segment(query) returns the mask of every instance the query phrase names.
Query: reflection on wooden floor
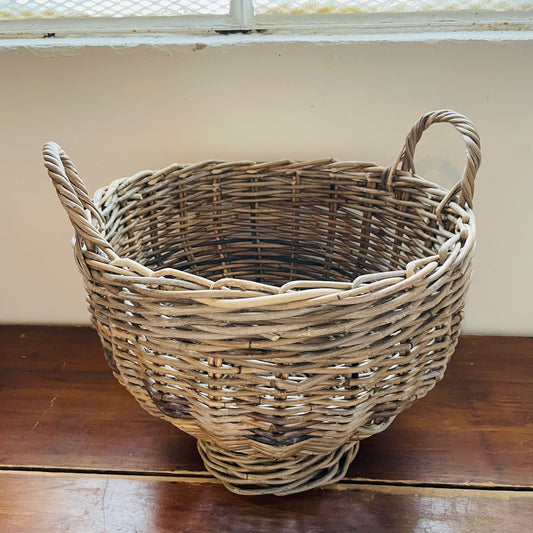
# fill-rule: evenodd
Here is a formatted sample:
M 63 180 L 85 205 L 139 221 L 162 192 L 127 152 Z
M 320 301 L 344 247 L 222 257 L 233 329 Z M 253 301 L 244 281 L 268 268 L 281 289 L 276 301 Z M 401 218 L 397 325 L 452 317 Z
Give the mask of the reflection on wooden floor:
M 400 415 L 388 430 L 365 441 L 345 480 L 333 486 L 287 497 L 243 497 L 232 494 L 205 472 L 192 438 L 143 412 L 113 377 L 107 367 L 96 334 L 89 328 L 0 326 L 0 532 L 72 531 L 76 532 L 191 531 L 281 532 L 364 531 L 425 532 L 530 531 L 533 513 L 533 339 L 463 336 L 444 379 L 429 395 Z

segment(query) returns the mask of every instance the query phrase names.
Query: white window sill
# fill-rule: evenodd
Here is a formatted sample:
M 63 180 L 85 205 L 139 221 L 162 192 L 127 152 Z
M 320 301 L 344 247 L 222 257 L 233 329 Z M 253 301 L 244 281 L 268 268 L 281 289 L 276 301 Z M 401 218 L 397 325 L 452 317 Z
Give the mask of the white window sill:
M 215 19 L 203 17 L 191 22 L 176 19 L 178 26 L 171 26 L 174 22 L 170 19 L 162 20 L 157 18 L 100 20 L 44 19 L 0 23 L 0 49 L 22 48 L 52 52 L 56 50 L 96 47 L 131 48 L 141 46 L 157 48 L 190 47 L 200 50 L 208 46 L 246 45 L 258 43 L 294 43 L 299 42 L 323 44 L 398 42 L 486 41 L 495 42 L 533 41 L 533 11 L 511 12 L 443 12 L 437 13 L 379 15 L 371 14 L 360 17 L 346 23 L 347 17 L 329 18 L 327 25 L 320 19 L 303 16 L 298 19 L 298 24 L 287 22 L 287 17 L 257 17 L 251 28 L 242 30 L 230 19 Z
M 85 48 L 102 48 L 125 49 L 143 46 L 159 50 L 179 49 L 192 47 L 194 51 L 200 51 L 207 47 L 213 47 L 273 43 L 303 43 L 330 44 L 412 42 L 436 43 L 441 42 L 469 42 L 473 41 L 500 42 L 533 41 L 533 31 L 459 31 L 453 32 L 388 33 L 384 34 L 351 34 L 335 35 L 331 34 L 289 35 L 280 33 L 267 35 L 262 34 L 202 36 L 186 35 L 158 36 L 82 37 L 74 37 L 58 39 L 51 38 L 31 39 L 8 39 L 0 40 L 0 50 L 19 49 L 29 49 L 36 52 L 40 51 L 51 54 Z

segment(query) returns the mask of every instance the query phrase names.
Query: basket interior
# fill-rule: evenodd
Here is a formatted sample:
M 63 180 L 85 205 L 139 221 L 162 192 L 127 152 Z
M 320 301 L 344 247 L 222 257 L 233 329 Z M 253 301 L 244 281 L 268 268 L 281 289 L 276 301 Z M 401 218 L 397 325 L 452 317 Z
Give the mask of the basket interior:
M 175 268 L 213 279 L 232 277 L 262 282 L 278 286 L 294 279 L 340 281 L 350 281 L 362 274 L 404 269 L 408 262 L 436 253 L 444 239 L 434 217 L 435 207 L 442 196 L 430 197 L 424 187 L 415 187 L 412 181 L 396 182 L 394 192 L 384 190 L 382 170 L 362 171 L 356 167 L 333 173 L 325 169 L 296 170 L 282 169 L 250 173 L 241 167 L 227 167 L 224 172 L 203 169 L 184 175 L 178 171 L 152 181 L 146 178 L 124 180 L 112 202 L 103 206 L 107 219 L 106 236 L 118 255 L 132 259 L 152 269 Z

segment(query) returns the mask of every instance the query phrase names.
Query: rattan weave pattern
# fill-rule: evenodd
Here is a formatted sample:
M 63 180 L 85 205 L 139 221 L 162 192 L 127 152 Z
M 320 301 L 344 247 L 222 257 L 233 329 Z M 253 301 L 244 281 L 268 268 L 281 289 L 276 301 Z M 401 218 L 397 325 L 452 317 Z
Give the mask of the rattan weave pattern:
M 474 179 L 480 163 L 479 137 L 471 121 L 450 110 L 427 113 L 413 126 L 398 157 L 389 168 L 366 162 L 346 162 L 329 159 L 303 162 L 206 161 L 192 165 L 175 164 L 157 172 L 147 171 L 115 181 L 97 192 L 93 201 L 66 153 L 54 142 L 44 146 L 45 165 L 75 229 L 75 257 L 87 289 L 90 312 L 114 374 L 148 412 L 197 437 L 205 466 L 233 492 L 289 494 L 343 478 L 361 440 L 386 428 L 400 412 L 431 390 L 442 377 L 457 342 L 465 294 L 470 279 L 475 238 L 475 221 L 472 210 Z M 466 142 L 467 162 L 463 179 L 449 192 L 414 173 L 414 149 L 424 130 L 437 121 L 453 123 Z

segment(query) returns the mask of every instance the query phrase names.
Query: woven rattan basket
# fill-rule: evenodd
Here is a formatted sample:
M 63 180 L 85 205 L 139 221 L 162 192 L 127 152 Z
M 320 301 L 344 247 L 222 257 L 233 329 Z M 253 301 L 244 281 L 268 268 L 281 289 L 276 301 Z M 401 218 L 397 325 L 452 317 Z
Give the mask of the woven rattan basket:
M 427 113 L 413 126 L 398 157 L 389 168 L 366 162 L 345 162 L 333 160 L 254 162 L 205 161 L 194 165 L 174 165 L 159 171 L 144 171 L 98 190 L 93 200 L 68 157 L 56 143 L 48 143 L 44 150 L 45 165 L 75 229 L 74 252 L 88 295 L 89 308 L 113 373 L 145 410 L 195 437 L 206 468 L 232 491 L 245 494 L 288 494 L 334 482 L 344 476 L 358 449 L 359 441 L 387 428 L 396 416 L 440 381 L 457 342 L 475 241 L 475 224 L 472 209 L 474 179 L 481 160 L 478 134 L 468 119 L 450 110 Z M 414 173 L 413 150 L 425 129 L 436 122 L 452 123 L 466 142 L 467 162 L 462 180 L 449 192 Z

